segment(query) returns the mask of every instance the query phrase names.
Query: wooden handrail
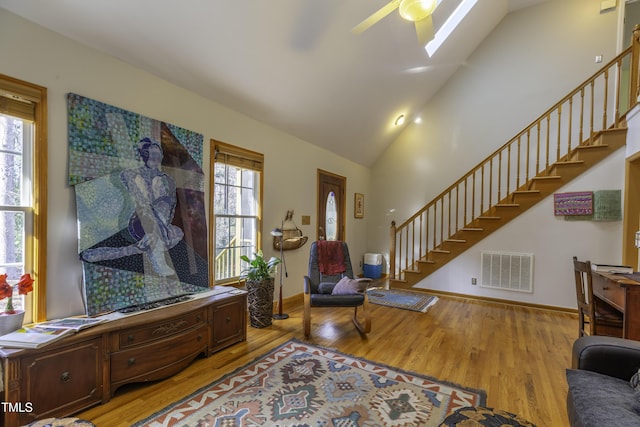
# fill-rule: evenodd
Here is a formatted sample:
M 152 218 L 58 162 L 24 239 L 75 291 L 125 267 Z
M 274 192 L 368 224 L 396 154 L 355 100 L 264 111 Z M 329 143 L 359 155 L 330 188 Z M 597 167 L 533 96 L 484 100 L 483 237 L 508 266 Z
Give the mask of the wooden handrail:
M 624 115 L 637 101 L 640 86 L 639 82 L 638 65 L 640 58 L 640 26 L 635 27 L 631 46 L 625 50 L 555 104 L 498 149 L 488 156 L 400 225 L 391 225 L 390 264 L 389 278 L 401 279 L 404 271 L 417 269 L 416 265 L 419 260 L 428 260 L 431 251 L 438 249 L 446 240 L 454 238 L 461 229 L 471 227 L 478 218 L 489 214 L 494 205 L 509 203 L 515 192 L 528 190 L 534 177 L 547 176 L 555 163 L 569 160 L 570 153 L 579 145 L 591 145 L 597 133 L 608 128 L 617 128 L 623 121 Z M 622 72 L 628 61 L 630 71 L 626 79 Z M 624 100 L 626 93 L 629 97 L 624 106 L 620 105 Z M 601 116 L 602 120 L 596 123 L 595 114 Z M 609 75 L 615 71 L 613 82 Z

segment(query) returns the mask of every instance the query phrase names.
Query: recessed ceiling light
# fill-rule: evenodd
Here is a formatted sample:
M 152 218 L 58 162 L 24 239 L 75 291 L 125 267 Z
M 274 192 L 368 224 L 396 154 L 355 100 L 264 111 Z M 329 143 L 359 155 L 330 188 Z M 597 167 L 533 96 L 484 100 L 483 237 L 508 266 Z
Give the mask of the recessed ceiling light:
M 397 127 L 398 126 L 402 125 L 405 121 L 405 116 L 404 114 L 400 114 L 396 119 L 394 123 Z
M 422 123 L 422 118 L 419 116 L 417 116 L 414 120 L 415 125 L 416 124 L 418 124 Z

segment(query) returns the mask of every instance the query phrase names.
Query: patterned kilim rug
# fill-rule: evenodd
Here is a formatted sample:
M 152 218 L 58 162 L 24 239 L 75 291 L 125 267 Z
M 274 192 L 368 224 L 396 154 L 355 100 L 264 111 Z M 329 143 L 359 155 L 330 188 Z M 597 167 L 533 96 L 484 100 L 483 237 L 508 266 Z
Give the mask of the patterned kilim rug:
M 178 426 L 182 427 L 231 426 L 342 426 L 346 427 L 365 426 L 436 426 L 452 411 L 467 406 L 482 406 L 486 400 L 485 392 L 443 382 L 414 373 L 408 372 L 295 340 L 291 340 L 267 354 L 146 419 L 135 424 L 134 427 Z
M 420 292 L 416 292 L 401 290 L 395 290 L 379 289 L 373 288 L 368 291 L 369 299 L 370 303 L 410 310 L 414 311 L 425 312 L 434 304 L 438 301 L 438 297 Z

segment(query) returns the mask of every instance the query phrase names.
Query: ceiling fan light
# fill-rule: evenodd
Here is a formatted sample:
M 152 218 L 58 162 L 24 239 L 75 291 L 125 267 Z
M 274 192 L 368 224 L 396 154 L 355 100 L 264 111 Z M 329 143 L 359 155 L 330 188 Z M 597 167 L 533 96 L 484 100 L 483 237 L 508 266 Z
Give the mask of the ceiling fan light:
M 399 13 L 403 19 L 414 22 L 419 21 L 427 17 L 432 13 L 436 6 L 437 0 L 401 0 L 399 7 Z

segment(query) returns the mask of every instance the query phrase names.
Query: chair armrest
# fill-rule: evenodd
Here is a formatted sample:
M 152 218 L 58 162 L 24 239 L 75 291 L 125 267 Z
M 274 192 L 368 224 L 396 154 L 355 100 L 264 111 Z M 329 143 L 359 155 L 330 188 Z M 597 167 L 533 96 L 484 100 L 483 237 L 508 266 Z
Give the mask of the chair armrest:
M 572 367 L 575 369 L 582 369 L 596 372 L 628 381 L 640 368 L 640 342 L 636 341 L 613 337 L 603 336 L 585 336 L 576 340 L 573 345 L 572 354 Z
M 310 280 L 311 280 L 310 277 L 305 275 L 304 278 L 304 286 L 303 290 L 304 294 L 310 294 L 311 285 Z

